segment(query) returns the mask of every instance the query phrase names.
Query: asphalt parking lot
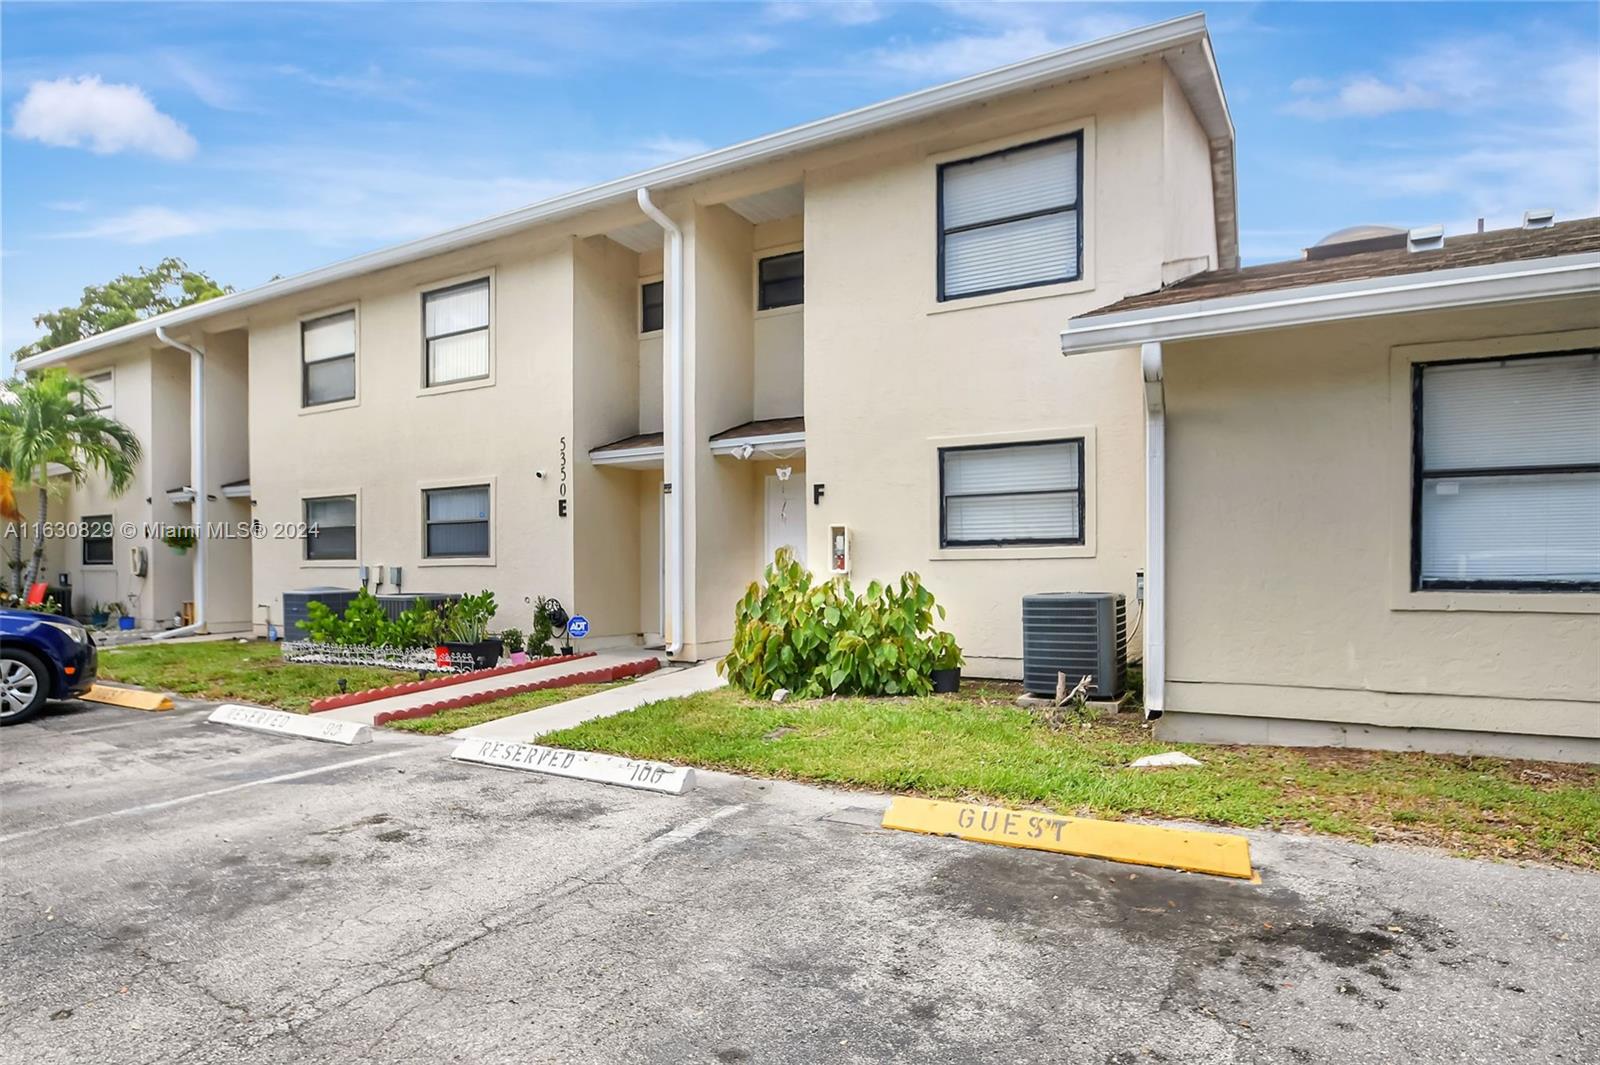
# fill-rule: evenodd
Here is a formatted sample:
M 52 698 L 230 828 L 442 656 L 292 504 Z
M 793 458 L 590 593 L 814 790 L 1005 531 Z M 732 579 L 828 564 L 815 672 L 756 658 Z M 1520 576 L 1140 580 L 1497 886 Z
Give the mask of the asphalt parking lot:
M 974 1062 L 1592 1062 L 1600 1059 L 1600 876 L 1269 833 L 1251 834 L 1260 885 L 878 830 L 884 797 L 703 774 L 695 791 L 677 798 L 450 762 L 450 741 L 382 732 L 371 745 L 336 747 L 210 726 L 194 704 L 163 715 L 70 703 L 40 720 L 0 732 L 0 866 L 4 873 L 5 940 L 0 952 L 0 1060 L 26 1062 Z

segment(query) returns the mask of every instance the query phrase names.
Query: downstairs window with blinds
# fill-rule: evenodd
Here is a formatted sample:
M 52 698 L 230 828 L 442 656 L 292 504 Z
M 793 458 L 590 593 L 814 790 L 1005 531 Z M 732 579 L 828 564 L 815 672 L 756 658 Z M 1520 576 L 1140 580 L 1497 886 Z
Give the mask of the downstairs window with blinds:
M 490 488 L 487 484 L 455 488 L 428 489 L 424 491 L 425 511 L 425 558 L 459 558 L 488 557 L 490 553 Z
M 357 501 L 354 495 L 306 498 L 303 505 L 306 528 L 303 557 L 308 561 L 331 560 L 354 560 L 357 556 Z
M 1600 351 L 1414 365 L 1413 587 L 1419 589 L 1600 591 Z
M 303 406 L 308 407 L 355 399 L 356 329 L 355 312 L 351 310 L 302 322 Z
M 939 454 L 941 497 L 941 547 L 1083 544 L 1084 500 L 1083 438 L 1012 444 L 941 448 Z
M 490 345 L 489 341 L 490 283 L 488 277 L 423 294 L 424 329 L 426 352 L 426 385 L 433 386 L 489 377 Z
M 938 298 L 944 300 L 1075 280 L 1081 276 L 1081 134 L 1074 134 L 939 166 Z

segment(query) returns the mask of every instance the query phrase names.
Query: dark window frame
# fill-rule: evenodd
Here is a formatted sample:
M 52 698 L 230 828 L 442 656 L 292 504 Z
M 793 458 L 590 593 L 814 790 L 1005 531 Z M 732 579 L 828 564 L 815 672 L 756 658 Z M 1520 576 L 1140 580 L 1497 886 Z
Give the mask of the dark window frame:
M 494 281 L 491 275 L 486 274 L 469 280 L 423 291 L 419 301 L 422 338 L 422 364 L 424 388 L 440 388 L 489 379 L 493 372 L 492 338 L 488 362 L 484 373 L 467 377 L 454 378 L 448 381 L 434 382 L 431 375 L 431 342 L 479 332 L 489 334 L 493 324 Z M 481 285 L 488 291 L 488 310 L 485 325 L 433 335 L 428 334 L 427 321 L 427 308 L 429 298 L 477 287 Z
M 805 301 L 804 290 L 804 248 L 758 258 L 756 272 L 757 294 L 757 311 L 763 311 L 804 306 Z M 798 259 L 801 265 L 799 277 L 801 294 L 798 299 L 788 302 L 770 302 L 768 296 L 768 286 L 795 280 L 791 278 L 780 278 L 769 282 L 764 275 L 769 263 Z
M 492 485 L 487 482 L 456 485 L 441 485 L 423 489 L 423 534 L 422 555 L 425 560 L 484 559 L 492 558 L 494 549 L 492 521 L 495 503 Z M 429 515 L 429 502 L 432 493 L 461 491 L 470 489 L 483 489 L 488 500 L 488 515 L 482 519 L 433 520 Z M 483 553 L 434 553 L 431 549 L 431 529 L 436 526 L 480 525 L 484 525 L 486 546 Z
M 97 567 L 115 566 L 114 529 L 114 514 L 84 516 L 79 520 L 85 531 L 81 537 L 81 565 Z M 105 558 L 91 558 L 91 544 L 105 546 Z M 96 523 L 103 523 L 105 536 L 91 536 L 88 532 Z
M 936 169 L 936 297 L 941 303 L 1076 281 L 1083 279 L 1083 198 L 1083 163 L 1084 157 L 1083 130 L 1076 131 L 1005 148 L 975 156 L 939 164 Z M 1048 146 L 1066 141 L 1076 141 L 1076 180 L 1074 202 L 1062 207 L 1037 210 L 947 229 L 945 225 L 945 174 L 948 169 L 1000 156 Z M 962 233 L 1047 215 L 1070 212 L 1077 217 L 1076 235 L 1075 272 L 1065 276 L 956 294 L 946 294 L 946 239 L 952 233 Z
M 1427 468 L 1424 450 L 1424 374 L 1428 368 L 1474 364 L 1503 364 L 1568 356 L 1600 354 L 1600 348 L 1576 349 L 1497 356 L 1416 362 L 1411 366 L 1411 401 L 1412 433 L 1410 521 L 1410 589 L 1414 592 L 1454 591 L 1514 591 L 1591 593 L 1600 591 L 1600 581 L 1505 580 L 1501 579 L 1469 580 L 1422 579 L 1422 501 L 1424 482 L 1430 479 L 1463 479 L 1488 476 L 1527 476 L 1600 473 L 1600 464 L 1559 464 L 1513 467 L 1478 467 L 1431 470 Z
M 354 401 L 357 397 L 358 388 L 355 373 L 352 373 L 351 392 L 349 396 L 311 402 L 309 386 L 310 365 L 305 356 L 305 331 L 307 327 L 334 318 L 350 315 L 352 320 L 352 331 L 357 349 L 359 345 L 359 326 L 358 317 L 354 308 L 300 320 L 301 358 L 302 409 L 307 409 Z M 344 361 L 347 357 L 354 370 L 358 351 L 354 348 L 349 355 L 319 361 L 318 366 Z
M 303 497 L 302 502 L 302 518 L 306 526 L 303 548 L 303 561 L 355 561 L 359 556 L 359 497 L 353 493 L 312 497 Z M 351 553 L 347 555 L 313 555 L 313 540 L 320 535 L 320 527 L 312 523 L 310 516 L 310 505 L 314 503 L 346 499 L 351 501 L 356 511 L 355 524 L 348 526 L 355 534 L 352 538 Z M 346 526 L 335 526 L 331 525 L 327 528 L 343 528 Z
M 646 334 L 657 332 L 664 329 L 664 279 L 640 283 L 640 334 Z M 650 289 L 655 289 L 658 295 L 654 303 L 650 298 Z M 651 310 L 656 312 L 657 322 L 651 325 Z
M 940 549 L 956 549 L 974 547 L 1051 546 L 1083 546 L 1086 542 L 1086 436 L 1067 437 L 973 445 L 960 445 L 938 448 L 939 543 Z M 1078 535 L 1074 538 L 1050 538 L 1016 537 L 985 540 L 951 540 L 948 536 L 947 502 L 951 497 L 946 491 L 945 456 L 950 453 L 989 450 L 1014 450 L 1018 448 L 1070 444 L 1076 444 L 1077 464 L 1077 483 Z M 955 498 L 988 498 L 1004 496 L 1050 494 L 1038 492 L 990 492 L 964 494 Z

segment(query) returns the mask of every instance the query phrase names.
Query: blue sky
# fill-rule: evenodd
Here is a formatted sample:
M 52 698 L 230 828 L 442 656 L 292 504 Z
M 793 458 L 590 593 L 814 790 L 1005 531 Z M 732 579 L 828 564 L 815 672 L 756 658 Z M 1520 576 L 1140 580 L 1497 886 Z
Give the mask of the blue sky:
M 75 300 L 82 287 L 174 254 L 238 289 L 653 165 L 1050 50 L 1199 9 L 1206 11 L 1237 130 L 1242 247 L 1247 262 L 1286 258 L 1327 232 L 1354 222 L 1445 223 L 1450 231 L 1517 223 L 1526 207 L 1551 206 L 1563 217 L 1600 213 L 1600 4 L 1030 4 L 972 3 L 424 4 L 7 4 L 1 9 L 0 261 L 4 352 L 35 337 L 32 315 Z

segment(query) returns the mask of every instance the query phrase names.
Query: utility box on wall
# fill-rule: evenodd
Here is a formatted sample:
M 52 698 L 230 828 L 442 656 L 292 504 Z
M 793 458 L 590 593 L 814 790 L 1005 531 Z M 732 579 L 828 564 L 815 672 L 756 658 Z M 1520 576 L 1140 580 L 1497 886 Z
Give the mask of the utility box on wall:
M 840 524 L 829 526 L 828 559 L 828 575 L 833 576 L 844 576 L 850 573 L 850 535 L 848 526 Z

